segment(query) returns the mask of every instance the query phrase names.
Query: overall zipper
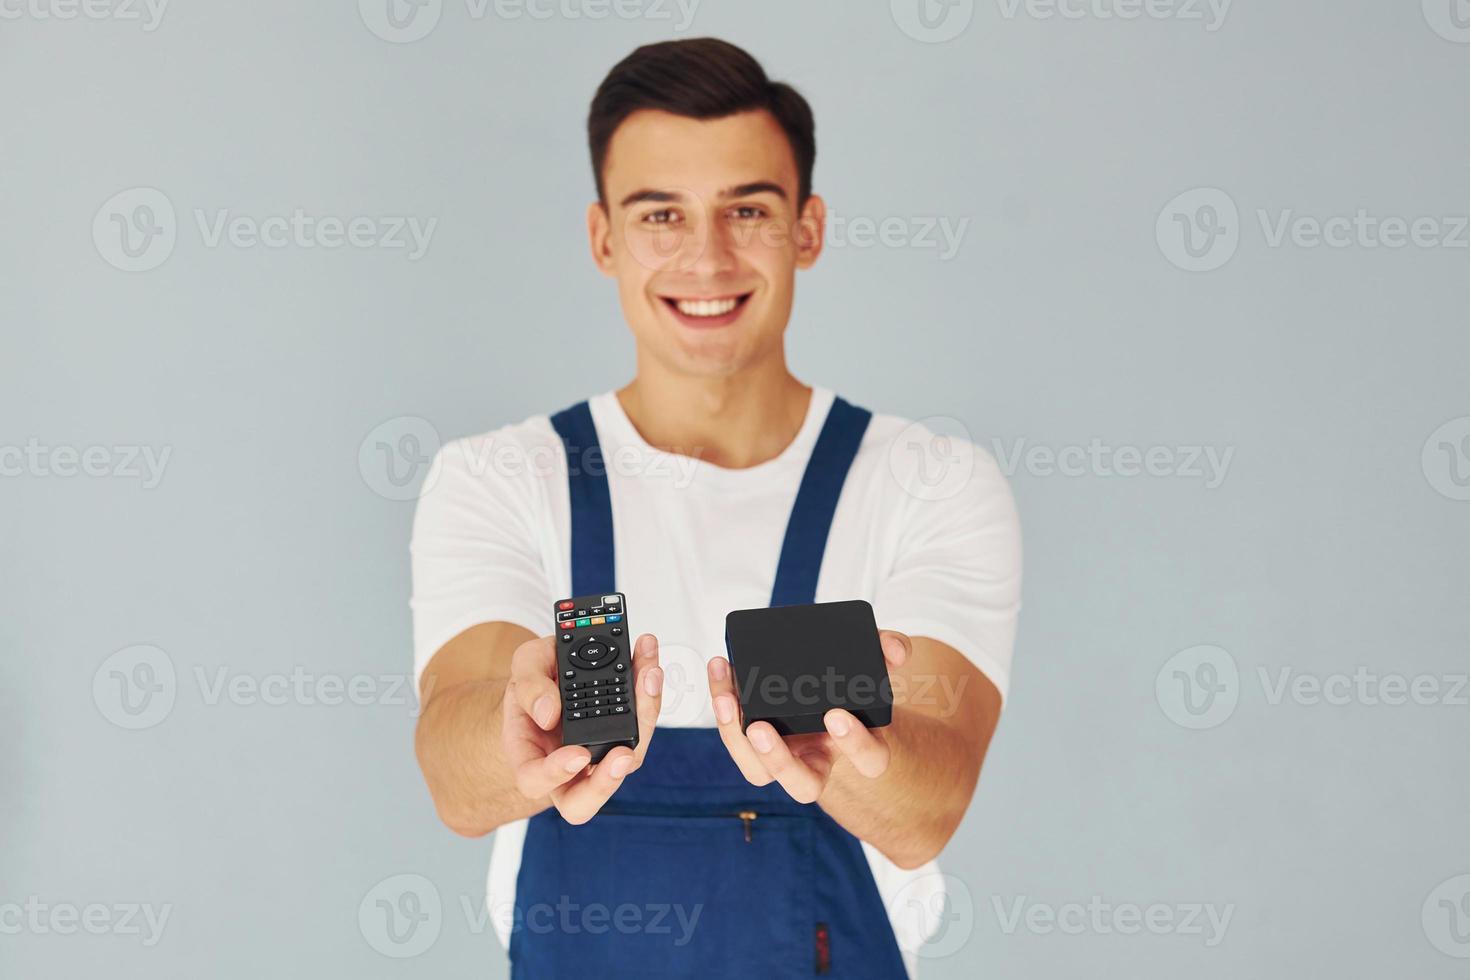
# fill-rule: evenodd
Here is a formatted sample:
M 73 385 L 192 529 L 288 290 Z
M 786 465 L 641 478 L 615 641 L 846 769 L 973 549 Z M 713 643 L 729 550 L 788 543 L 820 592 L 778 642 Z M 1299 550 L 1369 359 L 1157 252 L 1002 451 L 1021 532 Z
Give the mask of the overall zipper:
M 754 810 L 741 810 L 736 815 L 743 821 L 744 833 L 744 839 L 746 843 L 750 843 L 752 839 L 752 822 L 759 816 Z
M 736 811 L 687 811 L 672 813 L 668 811 L 633 807 L 616 807 L 603 810 L 610 816 L 686 817 L 733 817 L 742 821 L 744 841 L 748 843 L 752 841 L 753 822 L 759 817 L 759 813 L 752 809 L 743 809 Z

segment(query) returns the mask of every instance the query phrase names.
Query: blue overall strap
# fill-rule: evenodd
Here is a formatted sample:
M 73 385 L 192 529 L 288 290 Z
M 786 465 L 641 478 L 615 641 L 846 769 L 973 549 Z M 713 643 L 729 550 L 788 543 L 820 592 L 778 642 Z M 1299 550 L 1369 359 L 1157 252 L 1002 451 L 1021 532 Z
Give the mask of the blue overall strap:
M 578 596 L 610 592 L 616 589 L 613 525 L 610 491 L 596 429 L 588 402 L 583 401 L 552 415 L 550 421 L 563 443 L 567 460 L 571 523 L 571 594 Z
M 771 601 L 772 606 L 807 604 L 815 602 L 817 583 L 831 523 L 845 480 L 871 418 L 871 412 L 835 397 L 804 473 L 788 522 L 777 568 Z

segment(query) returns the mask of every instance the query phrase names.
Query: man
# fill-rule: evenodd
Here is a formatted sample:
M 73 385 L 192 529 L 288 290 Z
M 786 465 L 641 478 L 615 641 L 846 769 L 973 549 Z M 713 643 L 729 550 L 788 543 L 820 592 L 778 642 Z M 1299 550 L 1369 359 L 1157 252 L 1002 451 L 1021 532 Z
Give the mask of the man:
M 954 492 L 925 493 L 926 462 L 901 449 L 914 430 L 904 420 L 869 413 L 791 375 L 782 349 L 797 272 L 822 254 L 825 202 L 812 192 L 813 120 L 806 101 L 739 49 L 712 38 L 646 45 L 612 69 L 594 97 L 587 126 L 598 196 L 586 215 L 593 262 L 615 281 L 638 359 L 634 380 L 577 406 L 445 446 L 437 482 L 419 504 L 412 540 L 416 664 L 423 703 L 416 752 L 440 818 L 460 835 L 496 833 L 487 896 L 517 977 L 898 977 L 908 973 L 942 903 L 943 882 L 932 863 L 965 815 L 1002 704 L 1019 604 L 1020 540 L 1013 500 L 993 460 L 972 448 L 974 471 Z M 874 605 L 896 697 L 892 725 L 870 731 L 841 709 L 826 713 L 826 734 L 781 737 L 763 721 L 743 732 L 723 646 L 724 614 L 737 608 L 858 598 Z M 551 604 L 565 596 L 623 591 L 636 638 L 633 685 L 641 739 L 591 765 L 587 748 L 562 745 Z M 842 344 L 840 325 L 812 326 Z M 682 682 L 698 671 L 698 697 Z

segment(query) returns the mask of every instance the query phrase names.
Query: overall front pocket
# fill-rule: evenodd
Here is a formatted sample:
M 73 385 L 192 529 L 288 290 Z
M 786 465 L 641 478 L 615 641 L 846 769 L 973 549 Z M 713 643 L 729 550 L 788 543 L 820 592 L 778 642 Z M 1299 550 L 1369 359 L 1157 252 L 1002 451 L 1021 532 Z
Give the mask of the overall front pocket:
M 572 826 L 554 815 L 530 822 L 518 882 L 512 951 L 518 976 L 539 977 L 554 963 L 555 977 L 660 978 L 778 978 L 812 974 L 814 826 L 811 818 L 761 812 L 754 808 L 689 813 L 605 811 L 583 826 Z

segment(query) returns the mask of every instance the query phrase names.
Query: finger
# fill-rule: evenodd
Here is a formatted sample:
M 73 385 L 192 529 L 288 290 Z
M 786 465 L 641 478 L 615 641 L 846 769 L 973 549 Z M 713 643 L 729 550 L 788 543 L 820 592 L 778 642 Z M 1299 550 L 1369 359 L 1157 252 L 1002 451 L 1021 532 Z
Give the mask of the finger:
M 886 660 L 890 666 L 899 667 L 905 663 L 911 654 L 912 650 L 911 640 L 906 634 L 890 630 L 879 630 L 880 643 Z
M 556 736 L 541 729 L 520 707 L 514 692 L 514 681 L 510 681 L 507 687 L 502 703 L 502 739 L 507 761 L 513 770 L 527 762 L 541 760 L 559 747 L 559 740 Z
M 590 762 L 590 753 L 585 747 L 573 745 L 562 747 L 538 759 L 527 760 L 515 769 L 517 790 L 530 799 L 540 799 L 574 779 L 587 768 Z
M 521 708 L 541 729 L 550 731 L 559 724 L 561 709 L 561 698 L 556 678 L 555 638 L 550 636 L 528 641 L 515 650 L 511 667 L 517 701 Z
M 798 758 L 770 724 L 764 721 L 758 721 L 751 724 L 747 730 L 747 737 L 758 754 L 763 766 L 796 802 L 811 803 L 816 801 L 825 785 L 825 774 L 818 772 L 811 763 L 818 763 L 818 759 L 811 757 L 807 759 Z
M 834 708 L 824 714 L 824 725 L 841 753 L 849 759 L 860 774 L 869 778 L 878 777 L 887 769 L 890 759 L 890 751 L 888 745 L 878 733 L 869 729 L 847 710 Z
M 623 745 L 613 749 L 583 777 L 550 791 L 551 798 L 564 819 L 573 824 L 584 824 L 596 814 L 621 784 L 624 777 L 636 767 L 634 752 Z
M 512 691 L 508 690 L 503 703 L 502 741 L 507 763 L 511 769 L 518 792 L 530 799 L 539 799 L 547 795 L 551 789 L 571 779 L 586 767 L 590 757 L 586 749 L 578 746 L 557 747 L 553 736 L 539 728 L 519 707 Z
M 642 634 L 634 645 L 633 666 L 633 693 L 639 733 L 639 742 L 635 751 L 634 768 L 640 766 L 646 753 L 660 714 L 664 679 L 664 674 L 660 664 L 658 640 L 653 634 Z
M 761 763 L 759 756 L 740 727 L 740 713 L 729 663 L 725 658 L 716 656 L 707 664 L 707 678 L 721 740 L 744 778 L 753 785 L 765 786 L 774 778 Z

